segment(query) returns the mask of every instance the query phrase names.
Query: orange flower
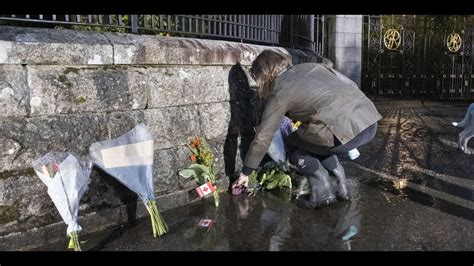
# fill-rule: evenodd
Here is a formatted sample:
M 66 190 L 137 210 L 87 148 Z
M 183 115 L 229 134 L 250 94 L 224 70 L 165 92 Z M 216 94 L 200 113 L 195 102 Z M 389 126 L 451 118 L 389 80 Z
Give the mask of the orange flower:
M 194 154 L 190 156 L 190 160 L 193 162 L 196 162 L 196 157 Z
M 197 136 L 196 138 L 192 140 L 191 145 L 192 146 L 196 148 L 199 147 L 200 143 L 201 145 L 201 141 Z

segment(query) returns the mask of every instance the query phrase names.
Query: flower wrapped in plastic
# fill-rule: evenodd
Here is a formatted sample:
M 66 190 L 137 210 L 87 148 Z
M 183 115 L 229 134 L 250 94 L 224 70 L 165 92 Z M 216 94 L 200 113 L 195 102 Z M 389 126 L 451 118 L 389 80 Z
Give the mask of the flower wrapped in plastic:
M 152 227 L 154 237 L 161 236 L 169 231 L 167 225 L 157 208 L 154 193 L 152 169 L 153 171 L 153 151 L 154 139 L 145 124 L 141 123 L 129 131 L 118 138 L 94 143 L 90 147 L 90 153 L 93 163 L 115 178 L 121 183 L 138 195 L 145 205 L 151 217 Z
M 48 188 L 48 193 L 54 204 L 58 210 L 61 217 L 67 225 L 67 234 L 70 239 L 68 247 L 77 251 L 81 251 L 78 235 L 82 229 L 78 222 L 78 212 L 80 200 L 86 191 L 90 181 L 90 175 L 93 164 L 89 161 L 81 161 L 77 159 L 78 157 L 70 153 L 60 152 L 50 152 L 33 162 L 33 168 L 40 179 Z

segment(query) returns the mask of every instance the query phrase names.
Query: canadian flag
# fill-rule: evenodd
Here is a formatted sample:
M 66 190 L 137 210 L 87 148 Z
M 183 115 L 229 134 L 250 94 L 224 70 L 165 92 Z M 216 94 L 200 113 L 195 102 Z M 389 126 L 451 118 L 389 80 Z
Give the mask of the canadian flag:
M 211 182 L 210 181 L 200 186 L 195 189 L 197 193 L 201 198 L 215 191 L 215 189 Z

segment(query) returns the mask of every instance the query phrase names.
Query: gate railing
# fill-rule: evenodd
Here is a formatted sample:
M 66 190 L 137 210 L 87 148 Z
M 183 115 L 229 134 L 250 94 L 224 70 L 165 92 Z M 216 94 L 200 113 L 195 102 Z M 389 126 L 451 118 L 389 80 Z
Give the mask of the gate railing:
M 404 98 L 431 97 L 441 99 L 474 99 L 474 76 L 472 60 L 474 29 L 471 25 L 474 21 L 474 17 L 453 16 L 441 19 L 428 16 L 400 16 L 398 23 L 394 23 L 393 16 L 375 16 L 364 16 L 363 66 L 362 87 L 365 93 L 377 96 L 385 96 L 389 98 Z M 384 38 L 389 29 L 399 29 L 401 41 L 400 49 L 390 50 L 384 43 Z M 448 48 L 449 37 L 451 33 L 458 33 L 460 37 L 458 41 L 458 49 L 450 52 Z

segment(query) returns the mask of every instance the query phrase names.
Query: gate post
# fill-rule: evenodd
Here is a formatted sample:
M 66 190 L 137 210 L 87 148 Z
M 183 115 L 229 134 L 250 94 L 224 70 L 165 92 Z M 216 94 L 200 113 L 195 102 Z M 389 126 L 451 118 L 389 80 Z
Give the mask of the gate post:
M 334 63 L 334 67 L 339 71 L 344 74 L 357 83 L 359 87 L 361 86 L 362 56 L 362 27 L 363 15 L 336 15 L 328 17 L 329 30 L 328 39 L 328 56 Z

